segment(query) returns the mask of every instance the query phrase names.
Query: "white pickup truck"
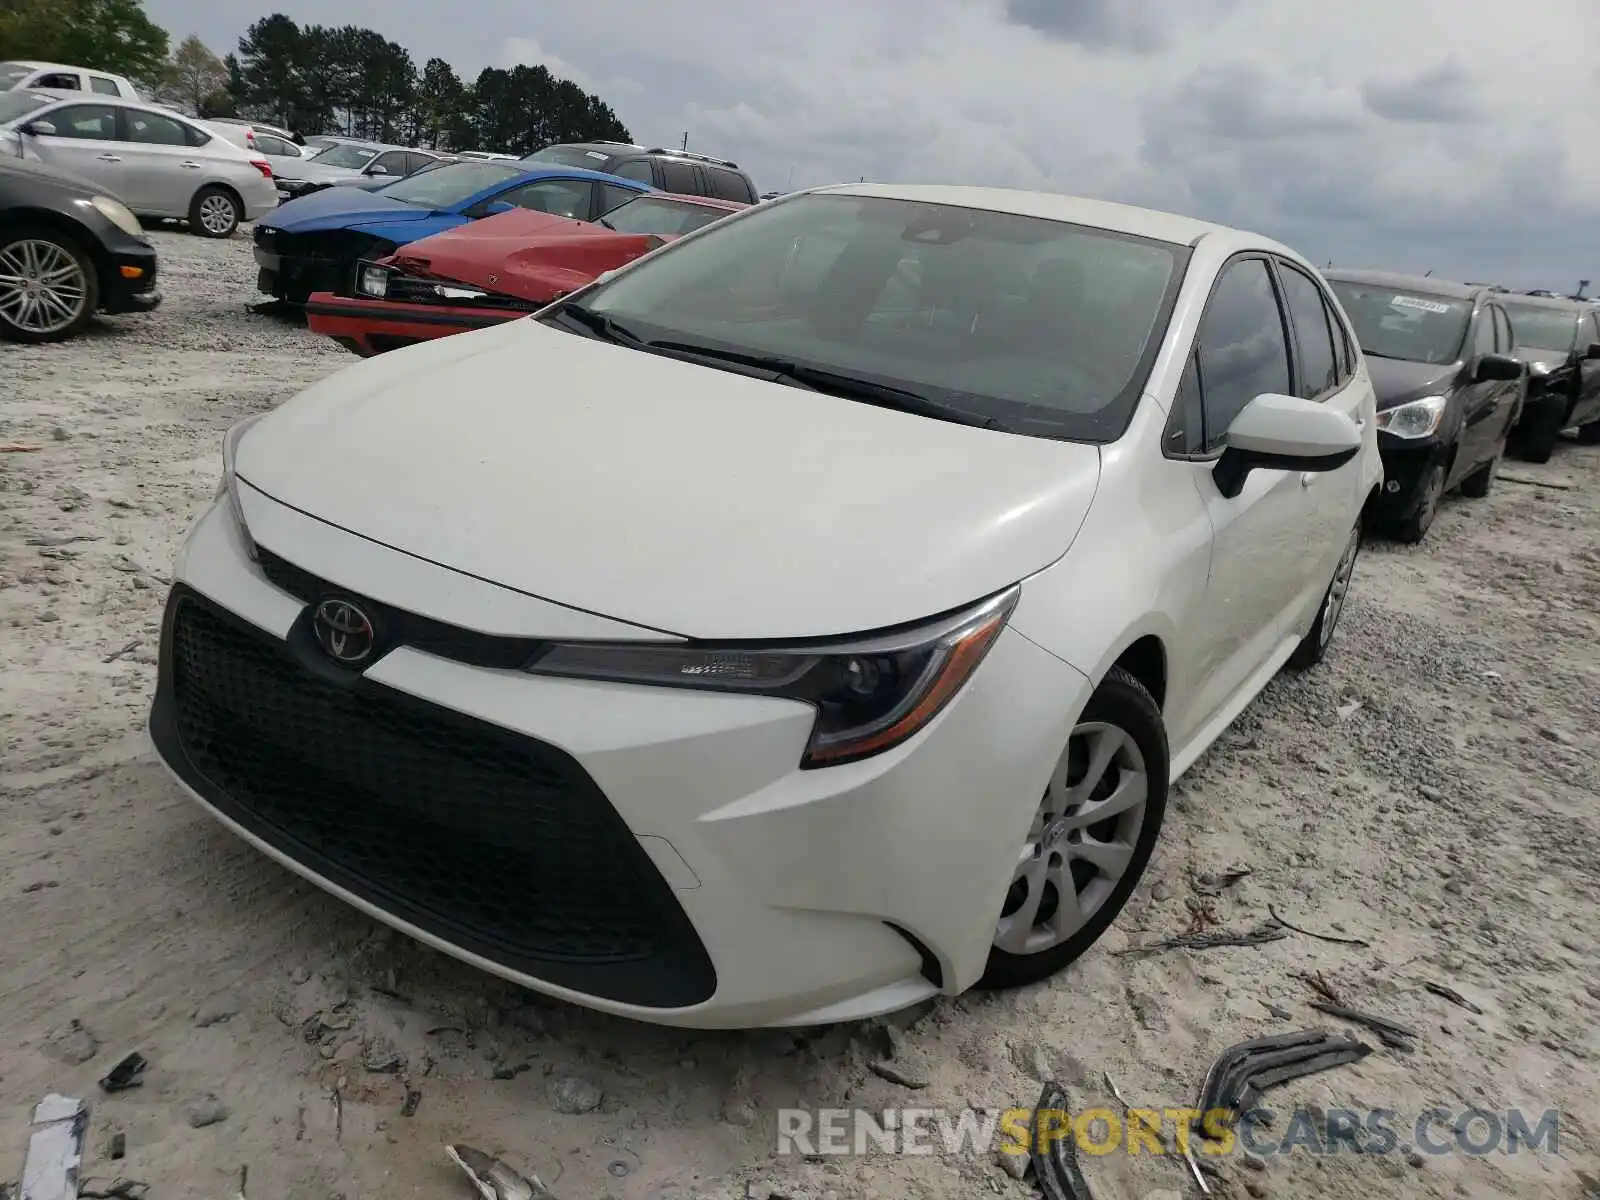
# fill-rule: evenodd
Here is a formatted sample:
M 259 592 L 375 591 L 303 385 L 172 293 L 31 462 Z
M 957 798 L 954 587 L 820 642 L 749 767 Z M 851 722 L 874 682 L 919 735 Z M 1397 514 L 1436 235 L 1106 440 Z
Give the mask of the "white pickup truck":
M 130 81 L 123 77 L 106 72 L 68 65 L 33 61 L 0 61 L 0 92 L 22 88 L 59 91 L 74 91 L 115 96 L 134 101 L 143 99 Z

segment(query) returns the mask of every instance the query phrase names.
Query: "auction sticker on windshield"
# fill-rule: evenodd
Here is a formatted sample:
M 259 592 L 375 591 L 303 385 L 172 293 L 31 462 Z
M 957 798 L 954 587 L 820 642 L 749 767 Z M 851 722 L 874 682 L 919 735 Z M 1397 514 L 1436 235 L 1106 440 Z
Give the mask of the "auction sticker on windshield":
M 1391 306 L 1418 309 L 1434 313 L 1446 313 L 1450 311 L 1450 306 L 1444 303 L 1406 296 L 1395 296 L 1391 301 Z

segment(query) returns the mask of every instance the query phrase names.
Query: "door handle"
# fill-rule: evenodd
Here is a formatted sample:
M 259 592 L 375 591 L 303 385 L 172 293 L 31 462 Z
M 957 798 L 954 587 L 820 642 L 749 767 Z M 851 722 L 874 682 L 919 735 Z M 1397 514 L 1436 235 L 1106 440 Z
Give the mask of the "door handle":
M 200 169 L 200 164 L 192 161 L 185 161 L 180 164 L 183 168 L 190 169 Z
M 113 154 L 103 154 L 97 157 L 99 161 L 110 162 L 114 163 L 122 161 L 121 157 Z

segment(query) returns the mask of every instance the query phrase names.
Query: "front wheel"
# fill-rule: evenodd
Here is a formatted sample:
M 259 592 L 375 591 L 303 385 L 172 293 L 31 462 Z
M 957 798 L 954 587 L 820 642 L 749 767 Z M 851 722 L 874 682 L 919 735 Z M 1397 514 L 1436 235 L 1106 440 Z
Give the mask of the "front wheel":
M 1080 957 L 1114 921 L 1146 869 L 1163 821 L 1168 788 L 1169 754 L 1161 711 L 1150 694 L 1130 673 L 1114 667 L 1086 704 L 1042 798 L 1019 856 L 979 987 L 1010 988 L 1047 979 Z
M 98 306 L 99 279 L 91 259 L 75 241 L 53 228 L 16 228 L 0 233 L 0 336 L 17 342 L 38 343 L 61 341 L 78 333 L 91 319 Z
M 1436 461 L 1430 466 L 1421 484 L 1418 496 L 1409 514 L 1394 524 L 1393 531 L 1395 538 L 1403 543 L 1416 544 L 1423 539 L 1434 521 L 1444 494 L 1447 473 L 1446 464 L 1442 461 Z
M 199 190 L 192 200 L 189 213 L 189 223 L 192 230 L 201 236 L 218 239 L 230 237 L 239 224 L 241 215 L 239 201 L 225 189 L 213 185 Z
M 1600 444 L 1600 420 L 1596 420 L 1580 427 L 1578 430 L 1577 439 L 1581 444 L 1590 445 Z
M 1358 521 L 1350 536 L 1311 628 L 1288 660 L 1287 665 L 1292 669 L 1305 670 L 1321 662 L 1325 657 L 1343 610 L 1361 546 L 1362 526 Z
M 1473 499 L 1485 498 L 1491 490 L 1505 450 L 1503 441 L 1497 448 L 1493 457 L 1461 481 L 1460 489 L 1463 496 Z

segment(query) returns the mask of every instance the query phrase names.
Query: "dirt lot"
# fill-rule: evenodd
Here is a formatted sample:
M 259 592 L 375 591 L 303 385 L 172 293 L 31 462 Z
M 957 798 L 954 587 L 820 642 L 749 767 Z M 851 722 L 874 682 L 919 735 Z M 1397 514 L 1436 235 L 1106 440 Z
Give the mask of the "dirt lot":
M 93 1103 L 86 1175 L 148 1180 L 152 1200 L 232 1196 L 247 1165 L 250 1197 L 469 1197 L 441 1144 L 464 1140 L 538 1173 L 562 1200 L 1030 1196 L 990 1155 L 797 1159 L 775 1155 L 777 1110 L 785 1106 L 939 1107 L 1031 1105 L 1045 1076 L 1061 1079 L 1076 1106 L 1117 1108 L 1107 1078 L 1133 1106 L 1190 1106 L 1214 1054 L 1243 1038 L 1340 1021 L 1311 1010 L 1304 973 L 1318 972 L 1352 1007 L 1386 1015 L 1417 1031 L 1414 1054 L 1375 1046 L 1369 1058 L 1273 1092 L 1270 1105 L 1398 1111 L 1401 1134 L 1426 1109 L 1561 1110 L 1560 1153 L 1312 1156 L 1220 1163 L 1213 1193 L 1238 1197 L 1583 1197 L 1600 1171 L 1600 820 L 1595 763 L 1600 733 L 1600 451 L 1566 444 L 1547 468 L 1518 465 L 1485 502 L 1450 502 L 1422 549 L 1369 546 L 1330 663 L 1302 678 L 1280 678 L 1183 782 L 1151 875 L 1104 943 L 1051 987 L 942 1003 L 892 1038 L 878 1027 L 718 1036 L 659 1030 L 533 999 L 387 932 L 268 862 L 215 825 L 170 784 L 142 740 L 165 577 L 182 531 L 214 491 L 223 428 L 356 360 L 301 329 L 246 312 L 254 277 L 245 233 L 221 244 L 162 232 L 167 304 L 151 317 L 117 319 L 65 348 L 0 348 L 0 441 L 39 444 L 38 453 L 0 454 L 0 1181 L 19 1177 L 31 1104 L 53 1089 Z M 1096 1196 L 1170 1199 L 1197 1191 L 1179 1158 L 1086 1157 Z M 1123 953 L 1190 928 L 1202 904 L 1223 930 L 1250 931 L 1277 915 L 1303 929 L 1371 944 L 1339 944 L 1297 934 L 1256 947 Z M 142 1088 L 107 1097 L 94 1082 L 133 1049 L 151 1062 Z M 1426 981 L 1455 988 L 1481 1015 L 1423 989 Z M 905 1088 L 873 1071 L 891 1045 Z M 1237 866 L 1251 874 L 1219 889 L 1204 878 Z M 111 1134 L 126 1134 L 126 1159 L 105 1161 Z

